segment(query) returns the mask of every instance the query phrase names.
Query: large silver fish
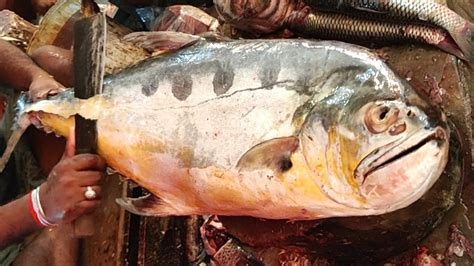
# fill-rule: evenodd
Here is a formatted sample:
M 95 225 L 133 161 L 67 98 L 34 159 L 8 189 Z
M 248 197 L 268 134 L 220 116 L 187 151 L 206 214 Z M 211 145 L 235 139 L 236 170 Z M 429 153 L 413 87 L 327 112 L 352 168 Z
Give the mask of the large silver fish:
M 76 113 L 90 119 L 97 119 L 98 133 L 98 151 L 110 166 L 148 190 L 153 195 L 140 199 L 123 199 L 118 202 L 130 211 L 144 215 L 202 215 L 209 214 L 299 220 L 341 216 L 377 215 L 406 207 L 420 198 L 436 182 L 447 162 L 449 132 L 441 112 L 425 104 L 404 81 L 400 79 L 378 58 L 363 48 L 338 42 L 317 42 L 306 40 L 244 40 L 216 43 L 201 41 L 192 46 L 160 58 L 154 58 L 106 79 L 103 94 L 87 100 L 74 99 L 71 93 L 64 93 L 53 99 L 23 106 L 20 122 L 32 119 L 66 137 Z
M 215 6 L 222 19 L 240 29 L 257 33 L 267 33 L 286 28 L 290 29 L 302 35 L 311 37 L 349 41 L 354 41 L 366 44 L 375 43 L 389 43 L 418 42 L 430 44 L 467 61 L 474 61 L 474 24 L 466 20 L 448 8 L 431 0 L 285 0 L 250 0 L 246 1 L 234 0 L 214 0 Z

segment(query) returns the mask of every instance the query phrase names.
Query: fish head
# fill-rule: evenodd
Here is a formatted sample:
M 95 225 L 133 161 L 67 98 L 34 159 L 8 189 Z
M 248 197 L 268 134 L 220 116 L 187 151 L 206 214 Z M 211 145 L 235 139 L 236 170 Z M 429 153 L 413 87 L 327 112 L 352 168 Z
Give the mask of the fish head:
M 433 111 L 416 96 L 407 94 L 402 97 L 396 97 L 388 94 L 386 98 L 375 95 L 363 97 L 349 95 L 343 104 L 333 109 L 329 103 L 334 99 L 328 99 L 309 114 L 300 134 L 301 145 L 306 162 L 314 174 L 316 183 L 327 196 L 342 204 L 353 208 L 391 211 L 405 207 L 422 197 L 441 175 L 447 163 L 450 132 L 444 115 L 438 111 Z

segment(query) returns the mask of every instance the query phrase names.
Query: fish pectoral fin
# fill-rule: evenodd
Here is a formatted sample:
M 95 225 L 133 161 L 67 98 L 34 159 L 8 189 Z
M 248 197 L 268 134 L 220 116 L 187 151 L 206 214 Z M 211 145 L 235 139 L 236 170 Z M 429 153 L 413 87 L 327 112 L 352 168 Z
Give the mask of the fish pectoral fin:
M 245 170 L 249 171 L 267 168 L 271 169 L 276 172 L 283 172 L 288 170 L 292 167 L 291 156 L 293 152 L 299 147 L 299 141 L 298 137 L 292 136 L 293 137 L 276 138 L 261 143 L 255 146 L 245 153 L 240 159 L 237 165 L 238 171 Z
M 137 215 L 144 216 L 168 216 L 173 213 L 176 213 L 166 203 L 162 201 L 157 197 L 151 194 L 145 196 L 137 198 L 133 198 L 125 197 L 116 199 L 116 203 L 123 208 L 132 213 Z
M 159 51 L 166 52 L 174 51 L 194 44 L 200 40 L 203 40 L 203 38 L 199 36 L 184 33 L 169 31 L 157 31 L 153 32 L 137 32 L 131 33 L 125 36 L 122 40 L 130 42 L 140 47 L 145 49 L 150 52 L 155 52 Z

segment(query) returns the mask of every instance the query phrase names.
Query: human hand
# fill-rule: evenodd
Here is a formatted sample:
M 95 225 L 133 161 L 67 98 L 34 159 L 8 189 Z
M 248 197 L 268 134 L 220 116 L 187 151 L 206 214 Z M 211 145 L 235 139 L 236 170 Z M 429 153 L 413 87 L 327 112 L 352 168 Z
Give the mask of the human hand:
M 104 176 L 106 164 L 104 160 L 96 155 L 88 154 L 74 155 L 74 135 L 70 134 L 63 159 L 54 167 L 49 176 L 47 181 L 41 186 L 40 193 L 41 204 L 47 220 L 54 224 L 73 221 L 81 216 L 92 212 L 98 206 L 101 196 L 101 182 Z M 97 193 L 95 199 L 86 199 L 85 194 L 88 185 Z
M 37 75 L 33 80 L 30 85 L 29 90 L 29 98 L 35 102 L 39 100 L 44 99 L 48 96 L 55 95 L 65 88 L 53 78 L 48 75 Z

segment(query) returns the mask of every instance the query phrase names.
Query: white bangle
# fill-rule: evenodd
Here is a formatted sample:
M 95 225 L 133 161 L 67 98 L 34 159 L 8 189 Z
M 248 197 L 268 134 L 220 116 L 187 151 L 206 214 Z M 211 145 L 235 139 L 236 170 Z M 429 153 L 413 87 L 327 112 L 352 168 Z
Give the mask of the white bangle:
M 40 187 L 38 187 L 32 191 L 32 206 L 37 216 L 39 221 L 43 226 L 47 227 L 57 225 L 47 220 L 41 204 L 39 193 L 40 191 Z

